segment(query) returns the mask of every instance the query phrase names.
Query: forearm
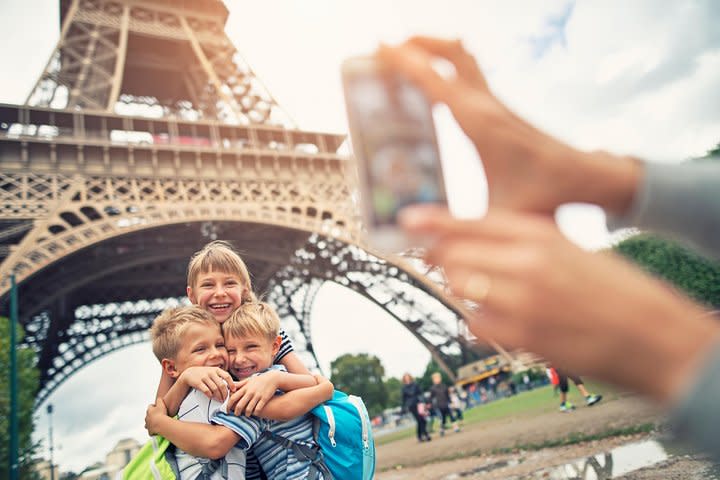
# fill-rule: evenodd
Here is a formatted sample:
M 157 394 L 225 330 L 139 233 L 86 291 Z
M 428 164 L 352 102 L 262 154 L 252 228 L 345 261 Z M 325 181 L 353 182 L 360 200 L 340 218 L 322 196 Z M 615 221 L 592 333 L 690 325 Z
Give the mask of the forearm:
M 277 377 L 277 389 L 287 392 L 298 389 L 316 386 L 318 383 L 313 375 L 309 374 L 301 374 L 281 372 L 273 372 Z
M 322 378 L 318 384 L 312 387 L 301 388 L 273 398 L 268 403 L 263 409 L 259 416 L 269 419 L 281 421 L 286 421 L 305 414 L 315 407 L 323 402 L 332 398 L 334 390 L 333 384 L 326 379 Z
M 158 387 L 155 398 L 164 398 L 175 382 L 175 380 L 171 377 L 165 373 L 163 368 L 161 375 L 160 381 Z
M 300 359 L 298 355 L 293 352 L 288 352 L 282 359 L 280 363 L 284 366 L 289 373 L 310 375 L 310 372 L 305 365 Z
M 189 422 L 183 422 L 170 417 L 165 417 L 157 421 L 155 431 L 166 438 L 178 448 L 194 456 L 215 459 L 223 457 L 239 440 L 239 436 L 231 430 L 223 426 Z
M 568 162 L 566 167 L 570 171 L 566 174 L 571 177 L 565 184 L 568 191 L 565 203 L 577 202 L 594 204 L 613 214 L 621 215 L 628 211 L 632 204 L 642 181 L 643 171 L 642 162 L 632 157 L 614 155 L 603 151 L 589 152 L 576 151 L 578 157 L 576 162 Z

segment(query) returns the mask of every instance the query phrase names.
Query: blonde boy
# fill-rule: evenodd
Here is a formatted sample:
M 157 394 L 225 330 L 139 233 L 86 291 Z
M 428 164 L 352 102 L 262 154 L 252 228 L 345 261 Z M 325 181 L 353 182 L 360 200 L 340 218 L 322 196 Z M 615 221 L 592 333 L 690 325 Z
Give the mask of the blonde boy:
M 177 445 L 201 456 L 216 458 L 223 455 L 235 445 L 245 450 L 252 448 L 268 478 L 323 478 L 321 467 L 306 459 L 297 457 L 294 450 L 288 449 L 273 441 L 271 437 L 277 435 L 305 445 L 312 450 L 318 448 L 312 437 L 312 421 L 309 413 L 293 417 L 286 415 L 287 421 L 266 420 L 256 417 L 241 417 L 215 411 L 209 420 L 217 425 L 208 429 L 206 425 L 197 425 L 182 423 L 161 414 L 152 416 L 150 420 L 156 431 Z M 276 375 L 280 378 L 288 378 L 277 373 L 286 370 L 280 365 L 274 365 L 273 360 L 281 344 L 279 333 L 279 319 L 270 306 L 263 303 L 248 303 L 238 308 L 223 325 L 231 371 L 239 378 L 248 378 L 255 375 Z M 304 376 L 294 376 L 281 384 L 281 389 L 302 388 L 271 401 L 267 409 L 276 401 L 312 389 L 304 387 Z M 328 400 L 332 395 L 332 384 L 324 380 L 316 387 Z M 202 435 L 207 441 L 204 445 L 194 440 Z M 234 435 L 226 434 L 229 428 Z M 271 434 L 263 434 L 267 429 Z
M 227 370 L 228 356 L 220 325 L 213 315 L 200 307 L 180 307 L 166 310 L 156 318 L 150 330 L 153 352 L 160 362 L 164 373 L 176 381 L 189 367 L 208 367 Z M 229 478 L 245 479 L 246 452 L 238 448 L 231 448 L 221 461 L 217 461 L 193 456 L 178 448 L 176 455 L 181 480 L 195 479 L 206 473 L 212 472 L 210 479 L 221 479 L 225 469 Z M 210 423 L 208 412 L 219 405 L 217 401 L 210 399 L 193 388 L 180 405 L 179 420 L 186 422 L 199 422 Z

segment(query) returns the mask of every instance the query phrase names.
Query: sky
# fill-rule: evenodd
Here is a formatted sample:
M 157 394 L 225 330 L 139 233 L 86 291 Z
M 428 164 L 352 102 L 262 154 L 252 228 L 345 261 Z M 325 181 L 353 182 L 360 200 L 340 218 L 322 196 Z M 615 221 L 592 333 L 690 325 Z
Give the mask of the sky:
M 651 161 L 676 162 L 703 154 L 720 140 L 720 2 L 675 0 L 520 1 L 438 0 L 271 0 L 253 1 L 227 0 L 230 15 L 226 31 L 244 58 L 300 128 L 345 133 L 347 128 L 339 74 L 340 63 L 348 56 L 371 52 L 380 42 L 395 43 L 415 33 L 461 39 L 480 63 L 494 92 L 520 115 L 575 147 L 638 155 Z M 84 367 L 48 399 L 54 406 L 55 459 L 63 470 L 78 470 L 104 457 L 120 438 L 131 437 L 143 441 L 147 438 L 142 428 L 145 409 L 155 392 L 159 369 L 147 343 L 127 348 Z M 319 293 L 313 311 L 313 340 L 323 368 L 342 353 L 370 352 L 381 358 L 388 375 L 421 374 L 430 356 L 402 327 L 364 299 L 329 283 Z M 44 66 L 58 38 L 57 2 L 46 0 L 3 0 L 0 4 L 0 31 L 13 41 L 0 43 L 4 68 L 0 80 L 0 103 L 22 103 Z M 435 114 L 452 208 L 459 216 L 481 215 L 486 201 L 483 172 L 476 155 L 448 114 L 440 107 Z M 605 227 L 603 213 L 595 207 L 568 206 L 558 212 L 559 226 L 570 239 L 590 250 L 607 246 L 611 239 Z M 47 423 L 44 404 L 38 411 L 36 437 L 46 443 Z

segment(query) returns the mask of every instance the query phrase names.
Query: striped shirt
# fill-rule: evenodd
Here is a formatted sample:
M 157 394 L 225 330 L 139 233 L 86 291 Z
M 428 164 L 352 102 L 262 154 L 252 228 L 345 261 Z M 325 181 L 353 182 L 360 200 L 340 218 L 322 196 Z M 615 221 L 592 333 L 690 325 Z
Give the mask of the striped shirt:
M 214 470 L 210 478 L 219 480 L 224 478 L 245 480 L 245 451 L 236 445 L 225 455 L 224 460 L 227 465 L 228 477 L 223 477 L 222 473 L 221 462 L 214 462 L 210 459 L 193 456 L 177 448 L 175 454 L 180 472 L 180 480 L 194 480 L 200 476 L 204 468 Z M 222 403 L 207 397 L 200 391 L 192 389 L 183 401 L 178 412 L 178 417 L 180 421 L 210 424 L 210 420 L 217 411 L 226 411 L 227 399 Z
M 289 337 L 283 329 L 280 329 L 279 334 L 281 337 L 281 344 L 277 354 L 274 359 L 274 363 L 280 363 L 285 356 L 290 353 L 294 351 L 293 346 Z
M 263 470 L 269 479 L 278 480 L 287 480 L 306 479 L 309 472 L 310 462 L 297 458 L 292 450 L 286 449 L 269 439 L 261 437 L 263 431 L 268 430 L 297 443 L 302 443 L 311 447 L 315 445 L 312 430 L 312 417 L 310 413 L 285 422 L 281 422 L 254 417 L 239 417 L 218 411 L 211 419 L 212 422 L 228 427 L 240 436 L 237 446 L 246 450 L 252 448 Z M 270 369 L 285 370 L 281 365 L 275 365 Z M 321 474 L 318 478 L 322 478 Z

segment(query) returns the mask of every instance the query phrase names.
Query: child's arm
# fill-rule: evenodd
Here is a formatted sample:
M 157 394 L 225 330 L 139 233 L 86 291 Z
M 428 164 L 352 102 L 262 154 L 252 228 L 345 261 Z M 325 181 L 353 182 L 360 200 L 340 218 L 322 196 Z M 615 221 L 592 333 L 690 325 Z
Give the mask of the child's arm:
M 280 361 L 280 362 L 286 369 L 289 373 L 310 375 L 310 372 L 297 354 L 293 350 L 284 355 Z
M 163 367 L 161 370 L 161 376 L 157 391 L 155 398 L 163 398 L 168 392 L 175 382 L 175 379 L 170 376 Z
M 312 387 L 318 384 L 311 374 L 296 374 L 283 372 L 275 370 L 271 371 L 244 379 L 236 384 L 236 391 L 230 397 L 228 404 L 228 411 L 234 411 L 236 415 L 259 415 L 278 389 L 284 391 L 291 391 L 299 388 Z
M 158 434 L 162 435 L 177 447 L 191 455 L 205 458 L 216 459 L 224 457 L 236 443 L 240 440 L 240 436 L 229 428 L 219 425 L 213 425 L 191 422 L 184 422 L 168 416 L 165 404 L 159 397 L 156 402 L 147 409 L 145 420 L 145 426 L 151 435 Z
M 178 378 L 167 392 L 162 398 L 167 408 L 168 413 L 172 416 L 176 415 L 183 400 L 192 387 L 197 389 L 209 398 L 214 398 L 222 403 L 225 399 L 229 387 L 230 391 L 235 390 L 235 385 L 230 374 L 220 368 L 214 367 L 208 367 L 196 366 L 187 368 Z
M 334 387 L 332 383 L 327 379 L 319 375 L 314 377 L 317 379 L 317 386 L 302 388 L 291 391 L 283 395 L 273 397 L 267 404 L 258 416 L 269 419 L 280 421 L 287 421 L 309 412 L 312 408 L 333 397 Z

